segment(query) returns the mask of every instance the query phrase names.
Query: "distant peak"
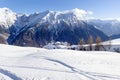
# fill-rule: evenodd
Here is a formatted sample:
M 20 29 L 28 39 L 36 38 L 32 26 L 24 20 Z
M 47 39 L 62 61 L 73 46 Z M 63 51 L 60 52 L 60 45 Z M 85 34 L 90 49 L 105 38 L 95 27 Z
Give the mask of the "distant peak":
M 54 11 L 49 10 L 47 10 L 45 11 L 43 12 L 47 14 L 50 13 L 54 13 Z
M 0 25 L 5 25 L 6 27 L 7 28 L 15 22 L 16 18 L 16 13 L 15 13 L 11 10 L 9 8 L 3 7 L 5 8 L 0 8 Z

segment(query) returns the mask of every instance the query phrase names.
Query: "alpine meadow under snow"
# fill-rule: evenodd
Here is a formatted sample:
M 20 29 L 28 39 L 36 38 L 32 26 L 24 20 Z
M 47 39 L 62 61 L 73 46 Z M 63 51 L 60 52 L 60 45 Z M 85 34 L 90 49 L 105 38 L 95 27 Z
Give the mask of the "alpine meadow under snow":
M 118 53 L 113 52 L 97 51 L 77 51 L 61 49 L 55 49 L 49 50 L 41 48 L 23 47 L 12 46 L 8 45 L 0 44 L 0 79 L 3 80 L 120 80 L 120 54 Z M 116 39 L 118 40 L 115 40 L 111 43 L 115 45 L 114 42 L 118 42 L 119 44 L 120 39 Z

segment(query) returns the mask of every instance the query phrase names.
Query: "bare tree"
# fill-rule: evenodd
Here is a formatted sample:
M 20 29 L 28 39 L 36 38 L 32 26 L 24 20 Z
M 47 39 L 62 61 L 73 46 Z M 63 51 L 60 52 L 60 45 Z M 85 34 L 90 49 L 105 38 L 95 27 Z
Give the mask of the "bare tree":
M 1 34 L 0 35 L 0 43 L 5 44 L 7 44 L 7 40 L 6 42 L 7 38 L 7 37 Z
M 95 50 L 99 51 L 101 46 L 103 45 L 101 45 L 102 39 L 99 37 L 96 38 L 96 43 Z
M 79 43 L 79 45 L 84 45 L 85 43 L 84 39 L 82 38 Z
M 102 39 L 99 37 L 96 38 L 96 43 L 99 44 L 102 42 Z
M 80 46 L 79 47 L 80 50 L 84 50 L 84 47 L 83 46 L 85 43 L 84 39 L 82 38 L 79 43 Z
M 94 41 L 92 36 L 90 35 L 88 39 L 89 49 L 91 52 L 92 50 L 92 45 Z
M 111 38 L 109 36 L 109 46 L 108 44 L 109 47 L 109 51 L 111 48 Z

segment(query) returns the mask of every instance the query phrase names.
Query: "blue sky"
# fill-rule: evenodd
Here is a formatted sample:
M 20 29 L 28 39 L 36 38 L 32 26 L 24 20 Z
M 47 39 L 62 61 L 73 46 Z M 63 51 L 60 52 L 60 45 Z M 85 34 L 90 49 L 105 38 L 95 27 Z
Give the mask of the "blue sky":
M 85 10 L 91 11 L 93 12 L 93 16 L 96 18 L 119 18 L 120 16 L 120 0 L 0 0 L 0 8 L 5 7 L 6 7 L 12 10 L 17 13 L 26 13 L 28 14 L 36 12 L 41 12 L 47 10 L 59 11 L 70 10 L 76 8 L 82 9 Z

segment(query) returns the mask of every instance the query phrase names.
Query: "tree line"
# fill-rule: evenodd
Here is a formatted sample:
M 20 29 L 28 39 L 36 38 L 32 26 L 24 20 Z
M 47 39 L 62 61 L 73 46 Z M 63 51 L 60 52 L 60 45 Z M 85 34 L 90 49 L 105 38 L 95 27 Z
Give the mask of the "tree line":
M 99 51 L 102 47 L 104 50 L 104 46 L 101 44 L 102 40 L 101 37 L 98 36 L 95 40 L 95 43 L 93 37 L 90 35 L 88 39 L 88 43 L 87 45 L 85 41 L 82 37 L 80 40 L 78 44 L 79 46 L 79 50 L 85 50 L 83 51 L 87 50 L 90 51 L 94 50 Z M 96 44 L 93 44 L 94 43 Z

